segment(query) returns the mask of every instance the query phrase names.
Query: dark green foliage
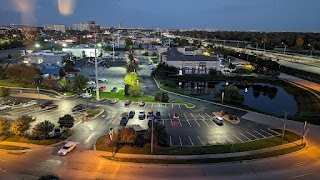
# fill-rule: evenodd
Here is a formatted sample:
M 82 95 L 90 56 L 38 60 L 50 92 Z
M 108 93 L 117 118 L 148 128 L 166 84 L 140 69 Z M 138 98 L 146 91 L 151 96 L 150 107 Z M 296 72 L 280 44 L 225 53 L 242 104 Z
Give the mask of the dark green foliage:
M 66 129 L 73 127 L 75 119 L 74 121 L 74 119 L 71 115 L 67 114 L 62 117 L 59 117 L 59 119 L 58 123 L 59 123 L 61 128 L 68 128 Z
M 36 124 L 32 131 L 32 136 L 40 139 L 45 139 L 49 138 L 49 133 L 51 133 L 52 132 L 54 128 L 54 124 L 49 121 L 46 120 L 46 121 Z
M 165 102 L 165 103 L 169 101 L 169 98 L 167 93 L 162 91 L 159 91 L 155 93 L 155 101 L 161 102 Z
M 168 135 L 165 129 L 165 126 L 162 124 L 158 122 L 155 122 L 154 125 L 154 133 L 155 139 L 158 143 L 158 145 L 165 145 L 166 143 L 166 141 L 168 137 Z
M 49 175 L 44 175 L 39 178 L 38 180 L 60 180 L 60 177 L 56 175 L 52 174 L 47 174 Z
M 0 97 L 6 97 L 10 96 L 10 92 L 11 92 L 9 88 L 1 87 L 0 88 Z

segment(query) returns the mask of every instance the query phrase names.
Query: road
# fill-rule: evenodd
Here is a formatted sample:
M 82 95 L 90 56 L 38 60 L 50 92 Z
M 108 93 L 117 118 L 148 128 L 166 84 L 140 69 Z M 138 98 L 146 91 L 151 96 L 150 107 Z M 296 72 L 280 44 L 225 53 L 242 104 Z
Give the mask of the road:
M 71 153 L 63 157 L 57 155 L 57 151 L 61 146 L 39 148 L 23 153 L 13 153 L 9 151 L 0 150 L 0 179 L 35 179 L 43 174 L 54 173 L 65 179 L 106 179 L 110 180 L 117 179 L 203 179 L 297 179 L 320 179 L 319 169 L 320 163 L 320 141 L 318 134 L 320 130 L 320 126 L 308 125 L 306 137 L 308 141 L 308 147 L 301 151 L 287 155 L 272 158 L 238 162 L 212 164 L 190 165 L 161 165 L 145 164 L 125 163 L 109 161 L 97 156 L 91 149 L 96 138 L 103 134 L 107 134 L 109 128 L 115 126 L 112 120 L 122 112 L 129 109 L 121 109 L 124 105 L 120 102 L 115 105 L 105 104 L 108 102 L 95 103 L 80 99 L 69 98 L 61 100 L 56 100 L 58 104 L 69 112 L 71 107 L 77 103 L 81 103 L 105 109 L 105 112 L 93 121 L 77 122 L 75 129 L 76 131 L 71 140 L 79 142 L 77 148 Z M 192 99 L 171 94 L 169 98 L 189 101 L 195 104 L 199 108 L 189 110 L 186 120 L 193 113 L 211 112 L 223 108 L 230 112 L 232 111 L 241 117 L 241 121 L 249 127 L 253 127 L 257 123 L 267 126 L 282 128 L 283 124 L 283 120 L 269 116 L 221 106 L 206 102 L 202 102 Z M 303 127 L 302 123 L 287 120 L 287 129 L 300 133 Z M 151 83 L 150 94 L 156 91 L 156 85 L 148 77 L 145 71 L 146 88 Z M 41 118 L 50 117 L 56 117 L 66 112 L 50 112 L 49 116 L 36 109 L 32 110 L 42 114 Z M 180 107 L 176 106 L 168 106 L 160 108 L 168 114 Z M 208 126 L 199 120 L 198 123 L 214 131 L 219 126 Z M 147 103 L 145 109 L 158 106 Z M 129 108 L 141 109 L 136 104 L 132 104 Z M 190 128 L 185 121 L 182 127 Z M 173 128 L 170 133 L 181 131 Z M 28 108 L 21 113 L 28 112 Z M 22 111 L 15 110 L 16 114 Z M 197 126 L 195 121 L 193 125 Z

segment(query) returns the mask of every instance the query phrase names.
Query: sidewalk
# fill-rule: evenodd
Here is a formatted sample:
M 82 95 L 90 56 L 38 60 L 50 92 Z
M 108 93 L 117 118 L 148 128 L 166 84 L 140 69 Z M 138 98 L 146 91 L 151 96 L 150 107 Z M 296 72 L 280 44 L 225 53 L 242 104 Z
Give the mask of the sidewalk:
M 116 153 L 114 157 L 120 158 L 143 159 L 173 159 L 177 160 L 194 159 L 207 159 L 222 158 L 239 157 L 264 153 L 282 149 L 293 147 L 301 144 L 301 140 L 299 140 L 294 142 L 272 147 L 261 149 L 249 151 L 239 152 L 230 153 L 216 154 L 193 155 L 157 155 L 137 154 L 128 154 Z M 103 151 L 95 151 L 98 156 L 102 156 L 111 157 L 112 153 L 111 152 Z

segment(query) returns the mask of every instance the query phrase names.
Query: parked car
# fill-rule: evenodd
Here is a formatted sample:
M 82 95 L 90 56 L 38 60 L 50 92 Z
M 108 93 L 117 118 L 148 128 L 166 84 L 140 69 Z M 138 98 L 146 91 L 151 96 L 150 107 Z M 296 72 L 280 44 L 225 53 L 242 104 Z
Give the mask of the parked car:
M 99 80 L 97 81 L 102 82 L 107 82 L 109 81 L 105 78 L 99 78 Z
M 103 92 L 102 91 L 106 90 L 106 86 L 102 86 L 100 87 L 99 88 L 99 92 Z
M 72 142 L 70 141 L 66 143 L 58 152 L 59 155 L 67 155 L 67 153 L 71 152 L 76 146 L 76 142 Z
M 145 102 L 144 101 L 140 101 L 139 104 L 139 106 L 143 107 L 144 105 L 145 107 Z
M 156 111 L 155 118 L 156 119 L 161 119 L 161 112 L 160 111 Z
M 219 125 L 223 125 L 224 123 L 222 118 L 218 116 L 215 116 L 213 119 L 214 122 Z
M 86 83 L 92 85 L 95 84 L 96 84 L 96 82 L 92 80 L 91 80 Z
M 138 117 L 140 120 L 144 120 L 145 118 L 145 111 L 143 110 L 142 109 L 139 113 Z
M 50 105 L 45 107 L 46 111 L 47 110 L 58 108 L 58 104 L 50 104 Z
M 41 108 L 45 108 L 50 105 L 53 104 L 53 101 L 47 101 L 41 104 L 40 105 Z
M 178 116 L 176 112 L 175 114 L 174 112 L 173 119 L 179 119 L 179 114 Z
M 36 117 L 29 115 L 23 115 L 18 118 L 26 121 L 31 122 L 32 122 L 36 120 Z
M 135 111 L 133 109 L 131 112 L 130 110 L 128 117 L 129 119 L 134 117 L 135 113 Z
M 150 66 L 151 64 L 152 66 L 152 62 L 151 62 L 146 63 Z
M 64 76 L 66 77 L 65 78 L 71 79 L 72 78 L 76 75 L 72 74 L 68 74 Z
M 85 93 L 81 94 L 81 97 L 84 98 L 88 98 L 92 97 L 92 94 L 90 93 Z
M 94 90 L 96 88 L 92 86 L 89 87 L 88 86 L 85 90 L 86 92 L 90 92 Z
M 5 110 L 7 110 L 11 108 L 11 106 L 7 105 L 2 105 L 4 106 L 0 106 L 0 111 Z
M 37 104 L 38 103 L 34 100 L 32 100 L 30 101 L 22 104 L 24 105 L 21 106 L 26 107 L 32 106 Z
M 84 104 L 78 104 L 72 108 L 72 112 L 81 112 L 85 110 L 85 108 Z
M 110 91 L 112 92 L 116 92 L 117 91 L 117 87 L 112 87 L 114 88 Z
M 120 125 L 125 126 L 126 126 L 127 123 L 129 119 L 127 115 L 121 117 L 123 118 L 120 120 Z
M 115 98 L 111 100 L 110 102 L 111 104 L 115 104 L 120 100 L 118 98 Z
M 153 110 L 149 110 L 148 109 L 147 118 L 153 116 L 151 117 L 155 116 L 153 114 Z
M 124 104 L 125 104 L 125 106 L 132 104 L 131 103 L 131 101 L 130 100 L 126 100 Z

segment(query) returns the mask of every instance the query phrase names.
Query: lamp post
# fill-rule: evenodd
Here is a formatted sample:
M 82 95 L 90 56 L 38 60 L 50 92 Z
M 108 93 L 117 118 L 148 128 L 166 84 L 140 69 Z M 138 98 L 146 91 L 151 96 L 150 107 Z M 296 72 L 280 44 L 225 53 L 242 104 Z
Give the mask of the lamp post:
M 151 136 L 151 154 L 153 154 L 153 140 L 154 126 L 154 120 L 152 117 L 152 123 Z
M 283 144 L 284 137 L 286 126 L 287 113 L 285 111 L 285 116 L 283 128 L 282 133 L 281 143 Z
M 265 42 L 263 40 L 262 42 L 264 46 L 263 45 L 264 52 L 265 54 Z
M 312 56 L 313 50 L 313 46 L 310 44 L 307 45 L 312 48 L 311 49 L 310 55 Z
M 284 46 L 284 50 L 283 54 L 285 54 L 287 46 L 283 41 L 282 43 Z
M 256 50 L 257 52 L 258 48 L 259 43 L 256 43 Z
M 100 101 L 98 100 L 100 100 L 99 93 L 98 78 L 98 71 L 97 58 L 96 45 L 97 47 L 96 40 L 96 33 L 94 30 L 95 38 L 95 44 L 94 48 L 95 60 L 95 72 L 96 78 L 95 76 L 96 84 L 96 100 Z

